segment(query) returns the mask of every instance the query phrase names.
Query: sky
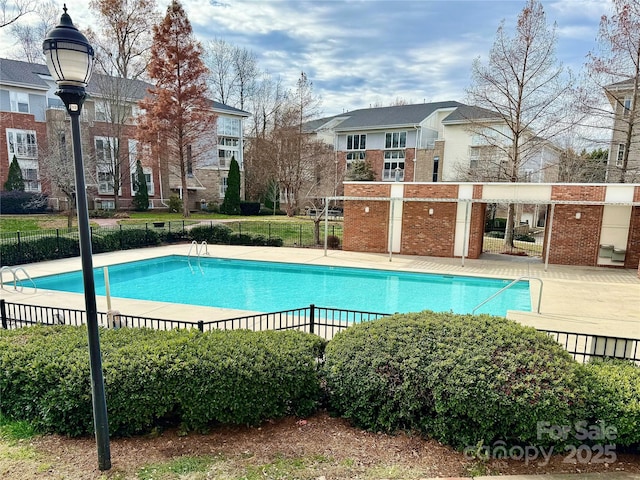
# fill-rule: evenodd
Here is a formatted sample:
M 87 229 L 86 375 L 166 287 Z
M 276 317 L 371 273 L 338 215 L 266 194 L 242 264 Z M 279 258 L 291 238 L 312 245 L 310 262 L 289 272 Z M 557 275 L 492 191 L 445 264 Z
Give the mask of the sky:
M 292 89 L 303 70 L 313 84 L 313 91 L 321 99 L 320 114 L 326 116 L 375 105 L 388 105 L 399 99 L 412 103 L 452 100 L 464 102 L 474 59 L 486 60 L 501 22 L 511 35 L 518 16 L 525 4 L 523 0 L 221 0 L 181 0 L 197 39 L 204 44 L 217 38 L 255 53 L 260 69 L 281 78 L 285 87 Z M 556 24 L 558 38 L 556 55 L 559 61 L 577 73 L 582 70 L 586 55 L 595 48 L 599 22 L 602 15 L 610 13 L 610 0 L 542 0 L 549 25 Z M 67 0 L 68 12 L 79 30 L 94 23 L 86 0 Z M 12 42 L 6 27 L 0 30 L 0 56 L 6 57 Z M 157 0 L 159 10 L 163 15 L 170 0 Z

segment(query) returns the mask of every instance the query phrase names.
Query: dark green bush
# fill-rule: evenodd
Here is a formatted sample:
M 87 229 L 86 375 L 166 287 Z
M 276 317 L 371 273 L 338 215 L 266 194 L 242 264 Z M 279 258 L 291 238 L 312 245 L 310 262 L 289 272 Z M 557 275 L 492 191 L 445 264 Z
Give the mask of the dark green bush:
M 331 249 L 335 249 L 339 248 L 340 244 L 340 238 L 334 235 L 328 235 L 327 238 L 327 247 Z
M 284 242 L 281 238 L 276 237 L 272 237 L 268 239 L 267 240 L 266 245 L 268 246 L 281 247 L 283 246 Z
M 98 231 L 92 235 L 92 249 L 93 253 L 100 253 L 121 250 L 131 249 L 160 244 L 160 236 L 156 231 L 142 228 L 127 229 L 108 231 Z
M 16 190 L 11 191 L 0 191 L 0 205 L 2 205 L 2 214 L 32 214 L 43 213 L 48 210 L 48 196 L 37 193 L 27 192 Z
M 492 231 L 488 232 L 487 236 L 491 238 L 504 238 L 505 236 L 505 232 L 501 231 Z
M 499 439 L 509 443 L 537 443 L 537 421 L 546 421 L 553 425 L 571 425 L 576 406 L 582 402 L 578 381 L 577 365 L 561 346 L 544 334 L 500 317 L 463 315 L 427 312 L 398 315 L 352 327 L 340 333 L 329 343 L 326 353 L 326 380 L 332 410 L 366 429 L 392 432 L 401 429 L 416 430 L 457 447 L 474 446 L 480 441 L 489 442 Z
M 531 243 L 535 242 L 535 238 L 533 236 L 526 234 L 519 234 L 514 236 L 514 240 L 522 241 L 527 242 L 531 242 Z
M 240 202 L 240 211 L 241 215 L 248 216 L 258 215 L 260 212 L 260 202 Z
M 628 361 L 615 360 L 595 360 L 585 365 L 581 365 L 584 385 L 587 392 L 587 403 L 584 416 L 587 426 L 615 427 L 618 437 L 612 441 L 603 441 L 603 439 L 596 439 L 595 443 L 603 444 L 608 443 L 626 447 L 631 446 L 640 446 L 640 367 Z
M 205 225 L 195 226 L 189 230 L 189 238 L 198 242 L 206 241 L 209 244 L 227 244 L 232 233 L 232 229 L 223 224 L 211 224 L 207 226 Z
M 195 331 L 157 331 L 146 329 L 101 330 L 104 378 L 110 430 L 113 436 L 131 435 L 143 432 L 168 421 L 181 422 L 185 428 L 205 428 L 213 423 L 256 424 L 268 419 L 289 415 L 305 416 L 316 410 L 321 395 L 317 365 L 325 342 L 318 337 L 297 331 L 276 332 L 218 331 L 203 333 Z M 0 331 L 0 412 L 10 418 L 32 422 L 40 431 L 76 436 L 93 434 L 93 425 L 88 353 L 85 327 L 58 326 L 54 327 L 37 326 L 10 331 Z
M 253 245 L 253 240 L 252 235 L 248 234 L 234 233 L 229 236 L 229 245 Z
M 38 262 L 48 260 L 78 256 L 80 255 L 78 238 L 71 238 L 65 236 L 45 237 L 34 240 L 22 241 L 19 243 L 0 243 L 0 257 L 2 260 L 2 265 L 15 265 Z

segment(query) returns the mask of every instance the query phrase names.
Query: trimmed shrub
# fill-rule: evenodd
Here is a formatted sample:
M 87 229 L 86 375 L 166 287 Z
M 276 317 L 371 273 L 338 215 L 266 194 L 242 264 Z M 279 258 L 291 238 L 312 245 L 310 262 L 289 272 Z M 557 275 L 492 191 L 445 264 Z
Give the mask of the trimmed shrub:
M 325 342 L 316 336 L 293 330 L 284 332 L 216 331 L 201 333 L 197 331 L 158 331 L 147 329 L 101 330 L 104 378 L 111 435 L 118 436 L 139 434 L 170 421 L 186 428 L 203 429 L 214 423 L 257 424 L 265 420 L 290 415 L 306 416 L 318 409 L 320 386 L 317 366 Z M 59 326 L 37 326 L 0 332 L 0 413 L 14 419 L 30 421 L 40 431 L 76 436 L 93 434 L 91 391 L 85 327 Z
M 514 236 L 514 240 L 522 241 L 531 243 L 535 242 L 535 238 L 533 236 L 526 234 L 519 234 Z
M 633 446 L 640 447 L 640 367 L 628 361 L 616 360 L 592 360 L 589 364 L 579 366 L 582 370 L 585 390 L 587 394 L 587 403 L 583 420 L 587 423 L 587 427 L 599 426 L 604 429 L 608 427 L 615 427 L 617 439 L 595 439 L 594 443 L 603 444 L 614 444 L 625 447 Z
M 57 237 L 48 237 L 17 243 L 0 243 L 0 257 L 2 260 L 2 265 L 16 265 L 28 263 L 32 263 L 54 259 L 73 257 L 80 255 L 79 243 L 77 238 L 71 238 L 64 236 Z
M 272 237 L 268 239 L 267 238 L 266 246 L 281 247 L 284 245 L 284 241 L 280 238 L 276 237 Z
M 183 203 L 181 198 L 176 195 L 171 195 L 168 202 L 169 210 L 170 212 L 177 213 L 181 213 L 183 209 Z
M 335 249 L 339 248 L 340 244 L 340 238 L 334 235 L 328 235 L 327 238 L 327 244 L 328 248 L 333 249 Z
M 201 225 L 193 227 L 189 231 L 189 238 L 198 242 L 206 241 L 209 244 L 227 244 L 232 233 L 232 229 L 223 224 L 212 224 L 208 226 Z
M 154 230 L 133 228 L 119 230 L 102 232 L 98 231 L 92 235 L 92 249 L 93 253 L 99 253 L 157 245 L 161 244 L 160 235 Z
M 260 211 L 260 206 L 261 206 L 260 202 L 240 202 L 240 211 L 241 215 L 250 216 L 259 215 Z
M 413 314 L 395 315 L 381 320 L 357 325 L 337 334 L 326 349 L 325 374 L 331 409 L 360 427 L 375 431 L 415 430 L 457 447 L 474 446 L 481 442 L 504 441 L 510 444 L 525 442 L 537 445 L 537 422 L 546 421 L 553 425 L 571 425 L 574 411 L 583 400 L 579 392 L 577 364 L 558 344 L 545 334 L 500 317 L 425 312 Z
M 37 193 L 26 192 L 18 190 L 14 190 L 10 191 L 4 191 L 0 192 L 0 203 L 2 206 L 2 214 L 32 214 L 43 213 L 48 210 L 48 205 L 47 196 Z
M 253 245 L 253 238 L 251 234 L 232 233 L 229 238 L 229 245 Z

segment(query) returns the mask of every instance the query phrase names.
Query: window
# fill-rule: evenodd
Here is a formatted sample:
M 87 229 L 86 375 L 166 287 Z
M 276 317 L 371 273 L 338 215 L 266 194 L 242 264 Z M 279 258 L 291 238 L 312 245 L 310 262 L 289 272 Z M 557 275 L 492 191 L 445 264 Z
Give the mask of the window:
M 108 113 L 107 104 L 104 102 L 100 101 L 96 101 L 94 105 L 95 105 L 95 121 L 102 122 L 107 122 L 108 120 Z
M 37 159 L 38 153 L 35 131 L 21 130 L 7 129 L 7 139 L 9 155 L 9 161 L 11 161 L 14 154 L 18 159 L 23 158 L 28 158 Z
M 625 153 L 625 144 L 620 144 L 618 145 L 618 149 L 616 161 L 616 166 L 622 166 Z
M 397 181 L 404 181 L 405 156 L 405 152 L 401 150 L 395 151 L 384 151 L 384 164 L 382 178 L 383 181 L 396 181 L 396 172 L 398 175 Z
M 631 109 L 631 99 L 629 98 L 625 98 L 623 104 L 623 115 L 624 117 L 628 117 Z
M 346 151 L 353 150 L 366 150 L 366 134 L 355 134 L 353 135 L 347 135 L 347 144 Z
M 29 113 L 29 97 L 27 93 L 17 92 L 10 92 L 10 104 L 12 112 L 25 113 Z
M 225 196 L 228 184 L 228 177 L 221 177 L 220 180 L 220 186 L 219 195 L 221 198 Z
M 113 175 L 114 163 L 115 140 L 109 137 L 95 137 L 96 168 L 98 183 L 98 190 L 100 194 L 114 194 L 115 192 L 114 176 Z
M 222 137 L 218 139 L 218 164 L 221 168 L 225 168 L 229 166 L 232 157 L 235 157 L 237 161 L 239 157 L 239 139 L 237 138 Z
M 236 118 L 225 117 L 219 116 L 217 123 L 217 134 L 220 136 L 229 136 L 240 137 L 240 120 Z
M 147 167 L 143 167 L 143 173 L 147 185 L 148 195 L 154 195 L 154 188 L 152 172 L 151 168 Z M 131 174 L 131 185 L 132 195 L 134 195 L 137 190 L 136 185 L 137 178 L 136 175 L 136 170 L 134 169 Z
M 406 132 L 401 132 L 385 133 L 385 149 L 391 149 L 406 148 L 406 137 L 407 133 Z
M 473 147 L 469 147 L 469 169 L 474 170 L 478 168 L 480 157 L 481 152 L 481 148 L 476 146 L 471 146 Z
M 440 159 L 439 156 L 434 156 L 433 161 L 432 179 L 433 183 L 438 181 L 439 163 Z
M 365 160 L 366 152 L 362 151 L 357 151 L 359 152 L 348 152 L 346 155 L 346 163 L 347 169 L 351 168 L 352 164 L 357 161 L 363 161 Z

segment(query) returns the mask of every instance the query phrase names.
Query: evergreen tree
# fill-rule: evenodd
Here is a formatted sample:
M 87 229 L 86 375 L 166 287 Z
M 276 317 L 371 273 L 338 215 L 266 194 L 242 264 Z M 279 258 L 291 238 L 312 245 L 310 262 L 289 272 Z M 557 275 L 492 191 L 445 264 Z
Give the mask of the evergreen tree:
M 361 160 L 352 163 L 351 168 L 347 171 L 346 176 L 347 181 L 371 181 L 375 180 L 375 174 L 368 162 Z
M 240 208 L 240 174 L 238 162 L 232 156 L 227 183 L 227 187 L 224 199 L 220 209 L 222 213 L 230 215 L 237 215 L 241 213 Z
M 17 157 L 14 155 L 8 171 L 8 178 L 4 185 L 4 189 L 7 191 L 25 191 L 25 186 L 24 181 L 20 167 L 17 160 Z
M 148 210 L 149 198 L 148 192 L 148 188 L 142 165 L 140 160 L 138 160 L 136 166 L 136 171 L 134 185 L 135 193 L 133 201 L 133 205 L 136 211 L 144 211 Z

